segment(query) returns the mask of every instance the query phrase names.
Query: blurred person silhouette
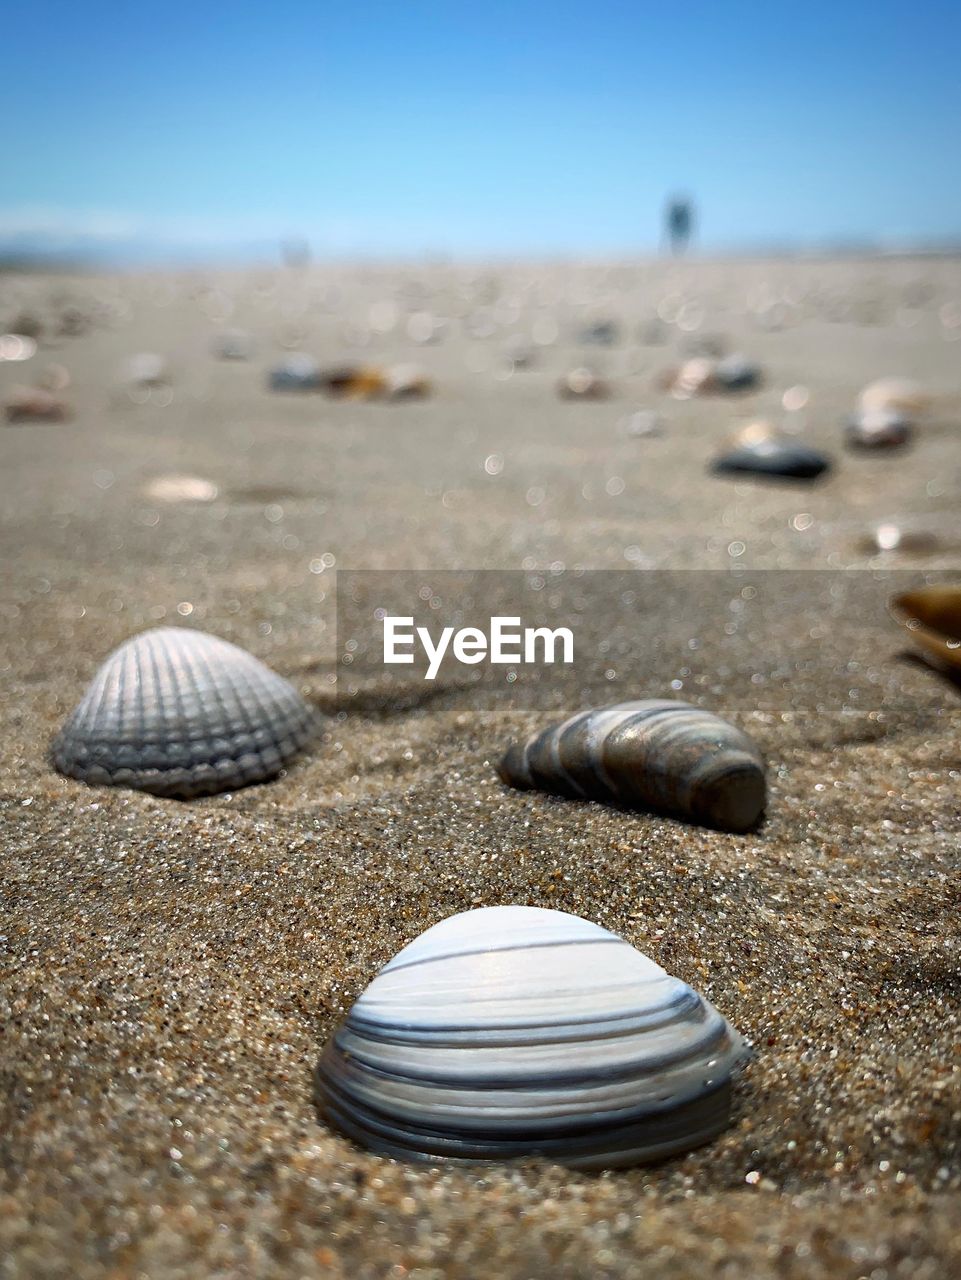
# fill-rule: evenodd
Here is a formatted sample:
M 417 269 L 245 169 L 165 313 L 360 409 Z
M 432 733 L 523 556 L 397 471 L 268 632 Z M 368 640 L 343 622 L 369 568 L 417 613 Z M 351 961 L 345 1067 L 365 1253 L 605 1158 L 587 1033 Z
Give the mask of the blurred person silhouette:
M 693 202 L 686 196 L 675 195 L 670 198 L 665 208 L 665 232 L 671 251 L 675 255 L 682 254 L 687 248 L 691 237 L 693 225 Z
M 305 238 L 297 235 L 292 235 L 284 238 L 281 242 L 281 257 L 285 266 L 293 268 L 303 268 L 309 265 L 311 256 L 309 243 Z

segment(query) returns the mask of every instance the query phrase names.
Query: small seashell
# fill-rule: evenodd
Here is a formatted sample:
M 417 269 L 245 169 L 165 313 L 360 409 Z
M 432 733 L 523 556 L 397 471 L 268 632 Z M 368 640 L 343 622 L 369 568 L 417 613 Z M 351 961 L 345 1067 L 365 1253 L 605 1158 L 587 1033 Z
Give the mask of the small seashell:
M 387 398 L 395 400 L 425 398 L 432 394 L 432 384 L 426 376 L 415 364 L 400 364 L 387 367 L 383 372 L 383 392 Z
M 37 343 L 35 339 L 29 336 L 15 333 L 0 334 L 0 361 L 20 362 L 31 359 L 37 351 Z
M 431 394 L 432 384 L 423 372 L 414 364 L 399 364 L 383 368 L 368 366 L 344 366 L 326 370 L 319 374 L 319 384 L 328 395 L 337 399 L 360 400 L 392 400 L 424 398 Z
M 932 398 L 915 380 L 898 377 L 890 377 L 878 380 L 865 387 L 859 395 L 858 406 L 861 412 L 889 411 L 899 413 L 911 420 L 923 415 L 931 408 Z
M 169 383 L 170 377 L 168 364 L 165 358 L 157 353 L 138 353 L 127 360 L 122 370 L 122 380 L 130 385 L 147 389 L 163 387 Z
M 961 583 L 941 583 L 924 586 L 896 596 L 891 600 L 891 609 L 894 616 L 909 632 L 913 640 L 943 665 L 961 670 Z
M 618 342 L 620 337 L 620 329 L 617 323 L 611 320 L 599 320 L 587 325 L 579 332 L 578 339 L 579 343 L 583 345 L 612 346 Z
M 910 555 L 929 555 L 939 550 L 941 545 L 939 540 L 933 533 L 915 529 L 906 529 L 893 522 L 887 522 L 878 525 L 857 541 L 857 549 L 865 554 L 874 555 L 880 553 L 898 553 Z
M 747 390 L 755 387 L 762 381 L 759 367 L 740 355 L 733 354 L 719 359 L 702 355 L 687 360 L 679 367 L 668 371 L 659 378 L 659 385 L 677 398 L 688 398 L 695 395 L 706 395 Z
M 824 455 L 792 437 L 778 433 L 768 423 L 758 422 L 751 424 L 734 437 L 732 448 L 718 457 L 710 466 L 714 474 L 753 474 L 791 479 L 815 479 L 831 467 L 830 460 Z
M 895 449 L 903 447 L 910 442 L 914 430 L 911 421 L 899 410 L 877 408 L 873 409 L 862 409 L 848 418 L 845 425 L 845 438 L 849 447 L 857 449 Z
M 663 435 L 663 419 L 656 412 L 649 410 L 639 410 L 623 418 L 619 425 L 623 434 L 629 438 L 648 438 Z
M 20 386 L 12 388 L 4 407 L 7 421 L 11 424 L 31 422 L 64 422 L 70 417 L 70 409 L 66 402 L 45 389 L 33 387 Z
M 523 744 L 512 744 L 498 767 L 501 779 L 520 790 L 538 789 L 553 794 L 668 814 L 724 830 L 744 831 L 755 825 L 765 805 L 765 767 L 758 748 L 746 734 L 714 714 L 685 702 L 651 699 L 620 703 L 584 712 L 540 732 Z
M 304 353 L 296 352 L 289 355 L 269 372 L 268 379 L 269 388 L 274 391 L 317 391 L 324 385 L 322 376 L 318 362 L 312 357 Z
M 716 361 L 708 357 L 697 357 L 685 361 L 681 366 L 666 371 L 658 378 L 658 384 L 662 389 L 670 392 L 675 398 L 686 399 L 694 395 L 707 393 L 716 389 L 713 379 Z
M 571 1167 L 589 1169 L 620 1167 L 664 1158 L 712 1140 L 729 1122 L 732 1071 L 749 1055 L 743 1038 L 705 998 L 616 935 L 575 915 L 527 906 L 499 906 L 458 913 L 429 929 L 397 954 L 362 993 L 324 1051 L 315 1073 L 315 1097 L 322 1116 L 348 1137 L 383 1155 L 421 1161 L 485 1161 L 537 1156 Z
M 76 709 L 66 721 L 53 746 L 53 760 L 59 772 L 92 785 L 117 785 L 171 797 L 185 798 L 231 790 L 272 777 L 308 742 L 315 732 L 316 715 L 291 684 L 242 649 L 207 633 L 179 628 L 157 628 L 138 635 L 115 650 L 101 666 Z
M 585 367 L 578 367 L 566 374 L 557 384 L 557 390 L 560 397 L 566 399 L 600 399 L 607 398 L 610 393 L 610 389 L 606 382 L 590 369 Z
M 203 478 L 189 475 L 171 474 L 158 477 L 144 486 L 144 497 L 151 501 L 174 504 L 196 502 L 209 502 L 216 499 L 219 491 L 217 485 Z
M 236 361 L 245 361 L 250 359 L 253 351 L 253 344 L 249 334 L 242 330 L 232 329 L 223 332 L 215 336 L 211 344 L 211 350 L 214 357 L 221 360 Z
M 759 385 L 761 381 L 761 368 L 738 353 L 722 357 L 717 361 L 714 370 L 714 380 L 718 388 L 723 391 L 733 391 L 750 389 Z
M 378 368 L 346 366 L 325 371 L 321 376 L 322 386 L 326 393 L 334 398 L 367 400 L 381 397 L 387 395 L 387 381 L 384 373 Z

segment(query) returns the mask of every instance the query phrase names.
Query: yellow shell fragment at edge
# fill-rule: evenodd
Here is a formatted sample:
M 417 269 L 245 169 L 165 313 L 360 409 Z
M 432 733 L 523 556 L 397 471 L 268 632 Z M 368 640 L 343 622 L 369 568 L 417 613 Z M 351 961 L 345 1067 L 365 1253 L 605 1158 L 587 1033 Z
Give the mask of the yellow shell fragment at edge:
M 961 583 L 944 583 L 924 586 L 891 598 L 891 609 L 894 616 L 908 631 L 914 641 L 939 661 L 961 671 Z

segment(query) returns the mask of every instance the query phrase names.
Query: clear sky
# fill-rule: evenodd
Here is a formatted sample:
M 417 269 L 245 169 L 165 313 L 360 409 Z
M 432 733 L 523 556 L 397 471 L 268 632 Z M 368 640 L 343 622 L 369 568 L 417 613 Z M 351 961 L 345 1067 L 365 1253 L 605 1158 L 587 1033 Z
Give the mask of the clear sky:
M 655 248 L 664 196 L 679 188 L 696 197 L 704 249 L 873 238 L 889 244 L 961 238 L 961 1 L 815 0 L 804 2 L 553 0 L 339 3 L 317 0 L 106 2 L 102 0 L 12 0 L 0 35 L 0 247 L 78 245 L 118 252 L 234 253 L 299 232 L 324 254 L 614 254 Z

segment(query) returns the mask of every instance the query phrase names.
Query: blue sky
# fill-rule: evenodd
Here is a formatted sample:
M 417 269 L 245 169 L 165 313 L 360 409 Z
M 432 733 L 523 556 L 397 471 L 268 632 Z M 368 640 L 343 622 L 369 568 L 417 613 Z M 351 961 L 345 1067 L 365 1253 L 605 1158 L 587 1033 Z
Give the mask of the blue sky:
M 677 188 L 696 196 L 705 250 L 787 243 L 808 246 L 865 238 L 893 244 L 961 238 L 961 4 L 849 0 L 753 3 L 544 2 L 341 4 L 293 0 L 257 5 L 201 0 L 160 3 L 22 3 L 9 7 L 0 48 L 0 246 L 84 247 L 107 253 L 187 255 L 255 252 L 285 234 L 303 234 L 319 254 L 623 254 L 657 247 L 663 198 Z

